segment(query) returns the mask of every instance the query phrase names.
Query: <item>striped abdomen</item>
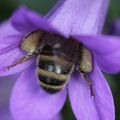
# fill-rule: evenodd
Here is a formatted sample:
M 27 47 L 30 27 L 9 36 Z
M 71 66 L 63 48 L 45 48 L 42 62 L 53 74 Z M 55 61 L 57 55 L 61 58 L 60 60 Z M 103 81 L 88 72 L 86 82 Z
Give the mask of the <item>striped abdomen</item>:
M 66 58 L 62 53 L 60 53 L 59 49 L 53 49 L 49 46 L 45 45 L 47 46 L 44 46 L 39 56 L 38 57 L 37 65 L 38 65 L 37 69 L 37 73 L 40 85 L 48 92 L 53 93 L 54 93 L 62 89 L 66 85 L 68 78 L 69 80 L 69 75 L 72 69 L 73 64 L 69 61 Z

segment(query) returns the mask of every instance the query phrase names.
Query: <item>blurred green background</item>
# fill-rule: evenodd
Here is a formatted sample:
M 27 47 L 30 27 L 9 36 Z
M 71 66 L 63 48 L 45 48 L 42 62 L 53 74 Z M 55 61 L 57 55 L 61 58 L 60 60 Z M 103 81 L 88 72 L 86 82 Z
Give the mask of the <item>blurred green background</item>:
M 48 12 L 57 1 L 58 0 L 0 0 L 0 22 L 4 21 L 5 19 L 9 18 L 9 17 L 14 10 L 20 6 L 18 5 L 24 4 L 28 6 L 30 8 L 40 13 L 44 14 Z M 115 103 L 116 113 L 116 120 L 120 120 L 120 75 L 118 74 L 113 76 L 105 75 L 108 81 L 110 86 L 113 93 Z M 113 21 L 119 18 L 120 18 L 120 0 L 111 0 L 107 18 L 105 26 L 105 31 L 110 28 L 108 28 L 108 27 L 111 21 Z M 75 120 L 75 119 L 72 113 L 69 103 L 68 99 L 62 111 L 62 113 L 64 120 Z M 10 83 L 7 82 L 7 79 L 6 82 L 8 84 L 2 84 L 5 89 L 6 87 L 7 86 L 5 85 L 10 86 L 8 91 L 7 92 L 7 93 L 5 92 L 8 97 L 5 99 L 9 98 L 9 95 L 14 82 Z M 1 79 L 0 83 L 1 85 L 1 81 L 4 82 Z M 1 118 L 0 120 L 2 120 Z M 2 94 L 3 96 L 3 93 Z

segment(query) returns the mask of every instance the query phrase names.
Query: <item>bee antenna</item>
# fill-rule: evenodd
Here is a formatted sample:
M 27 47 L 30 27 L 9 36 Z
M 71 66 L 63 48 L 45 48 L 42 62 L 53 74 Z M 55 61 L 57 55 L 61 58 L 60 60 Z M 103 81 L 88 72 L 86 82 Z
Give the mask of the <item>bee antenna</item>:
M 35 50 L 34 51 L 29 53 L 25 56 L 23 57 L 13 64 L 9 66 L 7 66 L 7 68 L 8 70 L 13 67 L 14 67 L 19 64 L 21 64 L 29 60 L 33 57 L 39 54 L 40 53 L 40 49 L 39 48 Z

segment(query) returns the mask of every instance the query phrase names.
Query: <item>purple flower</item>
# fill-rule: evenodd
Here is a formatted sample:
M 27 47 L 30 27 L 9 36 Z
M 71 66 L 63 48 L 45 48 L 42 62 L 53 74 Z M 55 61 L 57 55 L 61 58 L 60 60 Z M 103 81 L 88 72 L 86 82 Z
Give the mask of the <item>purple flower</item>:
M 55 6 L 55 7 L 47 16 L 43 17 L 39 16 L 38 14 L 23 7 L 16 11 L 8 23 L 6 28 L 2 28 L 3 34 L 0 32 L 2 36 L 0 38 L 0 55 L 1 53 L 0 61 L 0 65 L 1 71 L 0 75 L 3 76 L 14 74 L 22 71 L 23 72 L 15 84 L 11 97 L 10 103 L 10 107 L 13 117 L 18 120 L 27 120 L 25 119 L 34 120 L 45 120 L 51 119 L 60 111 L 64 104 L 68 93 L 72 108 L 77 120 L 115 120 L 113 98 L 109 87 L 104 77 L 101 72 L 101 70 L 108 73 L 112 74 L 120 71 L 120 62 L 119 64 L 120 56 L 120 43 L 118 37 L 110 36 L 105 36 L 100 34 L 103 26 L 108 3 L 109 2 L 106 0 L 64 0 Z M 3 70 L 8 66 L 14 63 L 19 59 L 25 55 L 19 47 L 24 37 L 38 29 L 43 29 L 51 32 L 55 30 L 61 34 L 66 37 L 72 36 L 81 42 L 85 46 L 90 49 L 93 54 L 94 58 L 93 63 L 94 61 L 92 73 L 87 74 L 92 82 L 93 89 L 95 94 L 95 98 L 91 100 L 90 90 L 88 85 L 86 81 L 82 79 L 80 75 L 75 77 L 72 74 L 66 88 L 57 93 L 52 95 L 46 92 L 38 85 L 35 73 L 36 65 L 36 59 L 32 59 L 22 64 L 16 66 L 9 70 Z
M 8 105 L 9 101 L 10 93 L 11 93 L 13 84 L 15 83 L 16 78 L 19 78 L 17 76 L 19 75 L 12 77 L 13 76 L 4 77 L 0 77 L 0 120 L 13 120 L 13 119 L 10 113 L 9 108 L 9 103 Z M 9 78 L 9 82 L 8 80 Z

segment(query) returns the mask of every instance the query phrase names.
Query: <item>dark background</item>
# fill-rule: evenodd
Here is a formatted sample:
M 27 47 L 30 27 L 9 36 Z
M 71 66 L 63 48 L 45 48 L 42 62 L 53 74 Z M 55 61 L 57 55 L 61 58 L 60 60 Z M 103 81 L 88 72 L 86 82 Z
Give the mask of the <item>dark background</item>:
M 22 4 L 24 4 L 28 6 L 30 8 L 34 10 L 43 14 L 47 13 L 57 1 L 58 0 L 0 0 L 0 22 L 4 21 L 5 20 L 10 17 L 11 13 L 16 9 Z M 11 89 L 15 81 L 16 80 L 9 80 L 14 78 L 8 77 L 6 78 L 0 78 L 0 97 L 4 98 L 2 100 L 0 99 L 0 108 L 2 108 L 3 106 L 2 112 L 0 109 L 0 120 L 10 120 L 10 116 L 8 114 L 8 118 L 6 114 L 10 113 L 9 112 L 8 107 L 9 102 L 9 98 L 11 91 Z M 119 74 L 112 76 L 106 75 L 105 73 L 105 77 L 106 77 L 109 84 L 113 93 L 115 103 L 116 113 L 116 120 L 120 120 L 120 76 Z M 110 30 L 109 26 L 111 22 L 116 20 L 119 19 L 120 19 L 120 0 L 111 0 L 107 18 L 106 23 L 104 29 L 105 34 L 109 34 L 106 32 Z M 69 106 L 69 101 L 67 101 L 62 111 L 62 114 L 64 118 L 64 120 L 75 120 L 75 119 L 71 111 L 70 104 Z M 3 116 L 6 115 L 6 117 Z

